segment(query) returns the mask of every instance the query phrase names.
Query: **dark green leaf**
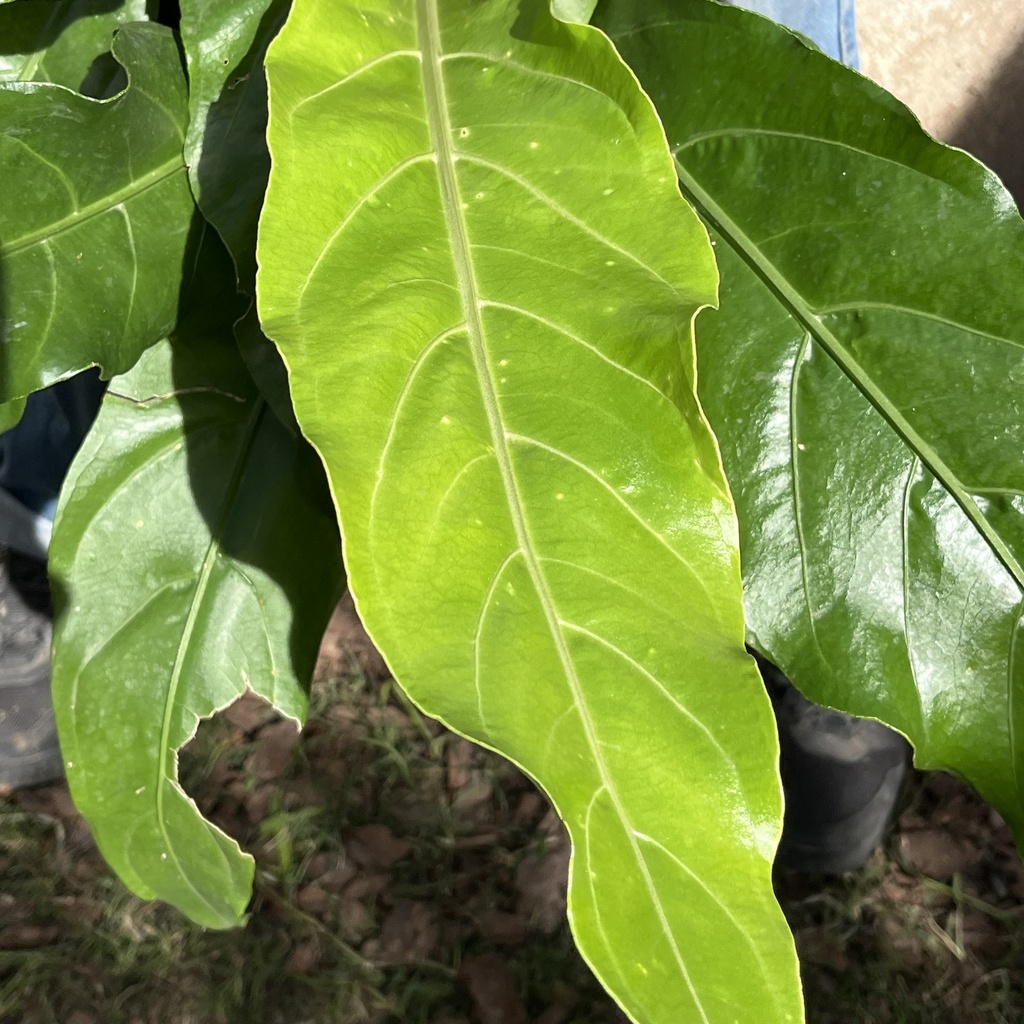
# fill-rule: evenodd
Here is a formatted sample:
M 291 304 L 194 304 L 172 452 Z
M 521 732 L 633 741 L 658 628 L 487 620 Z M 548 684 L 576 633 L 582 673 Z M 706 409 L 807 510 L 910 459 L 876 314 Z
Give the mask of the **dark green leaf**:
M 149 349 L 130 372 L 112 381 L 98 419 L 68 475 L 54 531 L 50 563 L 57 607 L 53 678 L 59 730 L 71 792 L 105 856 L 128 886 L 143 897 L 165 899 L 208 928 L 238 925 L 250 895 L 253 863 L 232 840 L 203 819 L 177 783 L 177 751 L 194 733 L 198 722 L 251 688 L 299 723 L 305 714 L 307 687 L 324 627 L 339 593 L 341 573 L 338 537 L 320 466 L 313 452 L 272 415 L 246 372 L 231 334 L 230 302 L 225 315 L 196 309 L 178 337 Z
M 13 400 L 5 403 L 0 403 L 0 433 L 12 428 L 18 423 L 25 409 L 25 398 Z
M 270 166 L 266 144 L 267 96 L 263 59 L 270 40 L 277 34 L 288 12 L 290 0 L 183 0 L 181 29 L 190 77 L 190 122 L 185 146 L 192 184 L 200 208 L 223 237 L 235 261 L 243 290 L 251 294 L 254 280 L 256 228 Z
M 890 723 L 912 739 L 922 766 L 949 768 L 969 778 L 1023 834 L 1024 660 L 1018 653 L 1024 573 L 1024 224 L 999 181 L 971 158 L 930 140 L 907 109 L 867 80 L 824 57 L 766 20 L 698 0 L 610 0 L 598 14 L 654 99 L 666 125 L 683 187 L 713 229 L 723 278 L 722 311 L 698 324 L 701 396 L 718 435 L 740 514 L 749 626 L 755 643 L 817 701 Z
M 129 368 L 145 348 L 167 334 L 176 322 L 178 296 L 194 209 L 181 148 L 187 116 L 185 80 L 172 32 L 154 24 L 125 27 L 116 36 L 113 53 L 129 74 L 129 85 L 120 95 L 103 102 L 82 97 L 60 86 L 13 83 L 0 86 L 0 179 L 19 201 L 0 204 L 0 335 L 5 363 L 0 372 L 0 401 L 21 396 L 96 363 L 109 375 Z
M 288 383 L 287 370 L 278 350 L 261 331 L 255 305 L 235 324 L 236 339 L 243 359 L 249 371 L 264 397 L 283 424 L 294 432 L 299 433 L 292 407 Z
M 283 24 L 291 0 L 183 0 L 181 28 L 190 77 L 190 123 L 186 141 L 190 178 L 199 206 L 227 243 L 234 260 L 241 290 L 253 296 L 255 288 L 255 247 L 258 216 L 263 202 L 270 162 L 266 144 L 267 94 L 263 62 L 267 46 Z M 280 420 L 294 430 L 286 372 L 277 349 L 262 334 L 254 307 L 247 319 L 236 326 L 237 339 L 247 366 Z
M 109 76 L 108 62 L 103 59 L 109 52 L 114 32 L 123 24 L 147 20 L 150 0 L 127 0 L 112 4 L 110 0 L 64 0 L 58 4 L 50 0 L 25 0 L 16 6 L 9 6 L 0 12 L 0 82 L 17 81 L 51 82 L 95 96 Z
M 553 21 L 546 0 L 391 0 L 338 4 L 299 0 L 269 53 L 271 182 L 261 224 L 259 298 L 263 327 L 284 351 L 299 423 L 325 459 L 341 518 L 353 593 L 367 627 L 412 699 L 466 735 L 500 750 L 535 776 L 552 796 L 573 837 L 569 911 L 579 945 L 603 982 L 636 1020 L 656 1024 L 796 1021 L 800 1017 L 796 957 L 769 883 L 780 813 L 774 728 L 763 688 L 744 652 L 735 522 L 715 444 L 692 394 L 692 316 L 715 297 L 716 274 L 705 232 L 678 195 L 670 155 L 651 107 L 600 32 Z

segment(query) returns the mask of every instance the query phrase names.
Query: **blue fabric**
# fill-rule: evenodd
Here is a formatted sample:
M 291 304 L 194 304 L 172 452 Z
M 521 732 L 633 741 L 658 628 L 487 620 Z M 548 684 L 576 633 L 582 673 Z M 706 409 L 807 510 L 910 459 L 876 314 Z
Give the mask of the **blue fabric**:
M 22 418 L 14 428 L 0 436 L 0 487 L 30 513 L 52 521 L 60 488 L 72 460 L 97 413 L 105 386 L 94 369 L 29 396 Z
M 859 66 L 855 27 L 855 0 L 735 0 L 735 5 L 764 15 L 810 38 L 827 54 L 854 68 Z

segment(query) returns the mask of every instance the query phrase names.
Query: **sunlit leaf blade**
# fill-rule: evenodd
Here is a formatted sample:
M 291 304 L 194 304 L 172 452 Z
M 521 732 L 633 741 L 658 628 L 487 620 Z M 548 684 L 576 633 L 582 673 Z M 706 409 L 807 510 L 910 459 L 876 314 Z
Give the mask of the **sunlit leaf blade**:
M 91 100 L 58 86 L 10 83 L 0 87 L 0 179 L 19 202 L 0 204 L 0 339 L 4 364 L 0 369 L 0 401 L 21 396 L 96 363 L 109 375 L 131 367 L 143 349 L 168 334 L 176 319 L 179 288 L 194 209 L 181 148 L 187 117 L 186 84 L 172 32 L 154 24 L 123 27 L 114 41 L 113 54 L 129 73 L 128 89 L 108 101 Z
M 319 464 L 305 442 L 288 432 L 269 411 L 246 372 L 227 323 L 213 323 L 151 348 L 130 372 L 113 380 L 98 419 L 71 469 L 58 514 L 49 562 L 57 606 L 53 677 L 58 727 L 72 796 L 90 823 L 103 854 L 129 887 L 146 898 L 160 897 L 208 928 L 238 925 L 249 897 L 254 864 L 235 842 L 205 820 L 177 783 L 177 750 L 194 734 L 199 718 L 225 707 L 249 686 L 297 721 L 304 717 L 308 684 L 322 632 L 339 592 L 341 573 L 337 531 Z
M 913 739 L 919 765 L 951 768 L 970 779 L 1024 835 L 1021 776 L 1024 771 L 1024 661 L 1018 651 L 1024 558 L 1024 225 L 999 181 L 971 158 L 931 140 L 904 107 L 868 81 L 816 53 L 765 19 L 695 0 L 610 0 L 599 15 L 658 106 L 676 156 L 681 183 L 713 229 L 722 273 L 722 309 L 699 325 L 699 375 L 702 399 L 719 437 L 740 515 L 748 620 L 754 641 L 817 701 L 891 723 Z
M 251 291 L 255 271 L 255 249 L 256 227 L 270 168 L 266 143 L 267 95 L 263 60 L 268 43 L 277 33 L 288 12 L 291 0 L 182 0 L 181 32 L 190 76 L 190 122 L 185 144 L 190 176 L 199 206 L 224 238 L 234 258 L 244 290 Z
M 582 24 L 586 24 L 592 16 L 598 0 L 551 0 L 552 13 L 560 20 Z
M 151 4 L 146 0 L 127 0 L 112 6 L 110 0 L 24 0 L 15 6 L 7 6 L 0 14 L 0 82 L 17 81 L 49 82 L 80 91 L 85 81 L 88 94 L 96 94 L 88 87 L 94 78 L 107 79 L 107 68 L 99 64 L 102 57 L 110 51 L 113 34 L 122 24 L 146 20 Z
M 299 423 L 325 459 L 341 519 L 351 586 L 366 625 L 412 698 L 456 729 L 512 757 L 547 788 L 573 836 L 569 913 L 581 949 L 607 987 L 638 1022 L 795 1021 L 801 1016 L 795 957 L 768 880 L 780 814 L 773 725 L 763 690 L 744 652 L 733 512 L 713 440 L 690 390 L 691 318 L 715 293 L 715 270 L 704 232 L 678 195 L 661 128 L 634 80 L 599 32 L 553 21 L 545 0 L 325 4 L 300 0 L 269 52 L 271 179 L 260 233 L 258 293 L 264 329 L 283 349 Z

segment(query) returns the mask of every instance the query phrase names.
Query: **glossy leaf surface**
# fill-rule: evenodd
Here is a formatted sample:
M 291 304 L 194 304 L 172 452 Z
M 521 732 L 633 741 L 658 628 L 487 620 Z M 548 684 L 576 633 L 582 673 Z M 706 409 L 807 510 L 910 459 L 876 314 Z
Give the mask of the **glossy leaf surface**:
M 0 204 L 0 335 L 5 363 L 0 372 L 0 401 L 19 397 L 93 364 L 110 375 L 131 367 L 143 349 L 167 334 L 176 322 L 178 296 L 194 207 L 181 147 L 187 118 L 186 84 L 172 32 L 155 24 L 143 24 L 122 28 L 114 41 L 113 54 L 128 72 L 129 86 L 107 102 L 89 99 L 59 86 L 12 83 L 0 86 L 0 181 L 19 196 L 19 202 Z
M 692 316 L 715 296 L 716 275 L 705 233 L 679 196 L 664 139 L 651 107 L 602 35 L 586 27 L 558 24 L 541 1 L 395 0 L 333 5 L 297 0 L 288 23 L 269 51 L 271 180 L 260 228 L 258 295 L 263 327 L 284 351 L 298 421 L 325 460 L 341 519 L 350 583 L 364 622 L 411 698 L 461 732 L 508 755 L 543 783 L 574 839 L 569 912 L 579 946 L 606 986 L 638 1022 L 796 1021 L 800 1016 L 796 962 L 768 877 L 780 819 L 774 728 L 765 693 L 744 650 L 735 525 L 714 442 L 692 394 Z
M 301 722 L 305 712 L 307 687 L 324 627 L 339 593 L 341 573 L 337 533 L 320 467 L 311 451 L 270 413 L 243 366 L 227 321 L 206 310 L 206 326 L 191 322 L 181 336 L 151 348 L 130 372 L 113 380 L 98 419 L 70 471 L 57 519 L 49 562 L 58 609 L 54 656 L 54 697 L 67 775 L 76 804 L 88 819 L 102 853 L 129 887 L 145 898 L 161 897 L 207 927 L 237 926 L 249 899 L 254 863 L 233 841 L 204 819 L 177 782 L 177 750 L 193 735 L 200 719 L 227 705 L 249 687 Z
M 100 59 L 110 50 L 114 32 L 123 24 L 148 19 L 148 0 L 125 0 L 112 8 L 111 0 L 24 0 L 15 6 L 7 6 L 0 14 L 0 82 L 15 81 L 49 82 L 80 91 L 85 82 L 87 95 L 95 93 L 87 87 L 108 77 L 106 63 Z
M 817 53 L 765 19 L 704 2 L 611 0 L 598 13 L 663 115 L 683 187 L 714 232 L 722 274 L 722 311 L 701 321 L 698 348 L 701 395 L 718 436 L 739 509 L 749 626 L 755 643 L 817 701 L 892 724 L 913 740 L 921 766 L 945 767 L 967 777 L 1024 834 L 1021 780 L 1024 765 L 1024 660 L 1018 653 L 1024 572 L 1024 226 L 1008 194 L 981 164 L 928 138 L 905 108 L 873 84 Z

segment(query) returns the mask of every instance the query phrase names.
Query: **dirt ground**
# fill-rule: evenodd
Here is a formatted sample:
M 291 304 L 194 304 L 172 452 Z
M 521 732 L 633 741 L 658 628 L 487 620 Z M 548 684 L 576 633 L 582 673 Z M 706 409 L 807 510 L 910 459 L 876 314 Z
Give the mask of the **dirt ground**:
M 310 720 L 301 735 L 257 699 L 245 699 L 207 724 L 182 756 L 182 779 L 203 810 L 257 858 L 256 889 L 248 925 L 236 932 L 204 932 L 164 905 L 142 902 L 127 892 L 105 866 L 61 783 L 0 797 L 0 1024 L 352 1024 L 394 1021 L 411 1024 L 600 1024 L 625 1021 L 576 954 L 564 920 L 568 847 L 559 821 L 526 778 L 504 760 L 476 748 L 419 715 L 396 689 L 345 602 L 328 630 L 318 669 Z M 913 779 L 897 826 L 887 844 L 862 871 L 832 880 L 790 875 L 777 881 L 780 899 L 797 936 L 811 1024 L 955 1024 L 1024 1022 L 1024 872 L 1002 821 L 964 785 L 942 774 Z

